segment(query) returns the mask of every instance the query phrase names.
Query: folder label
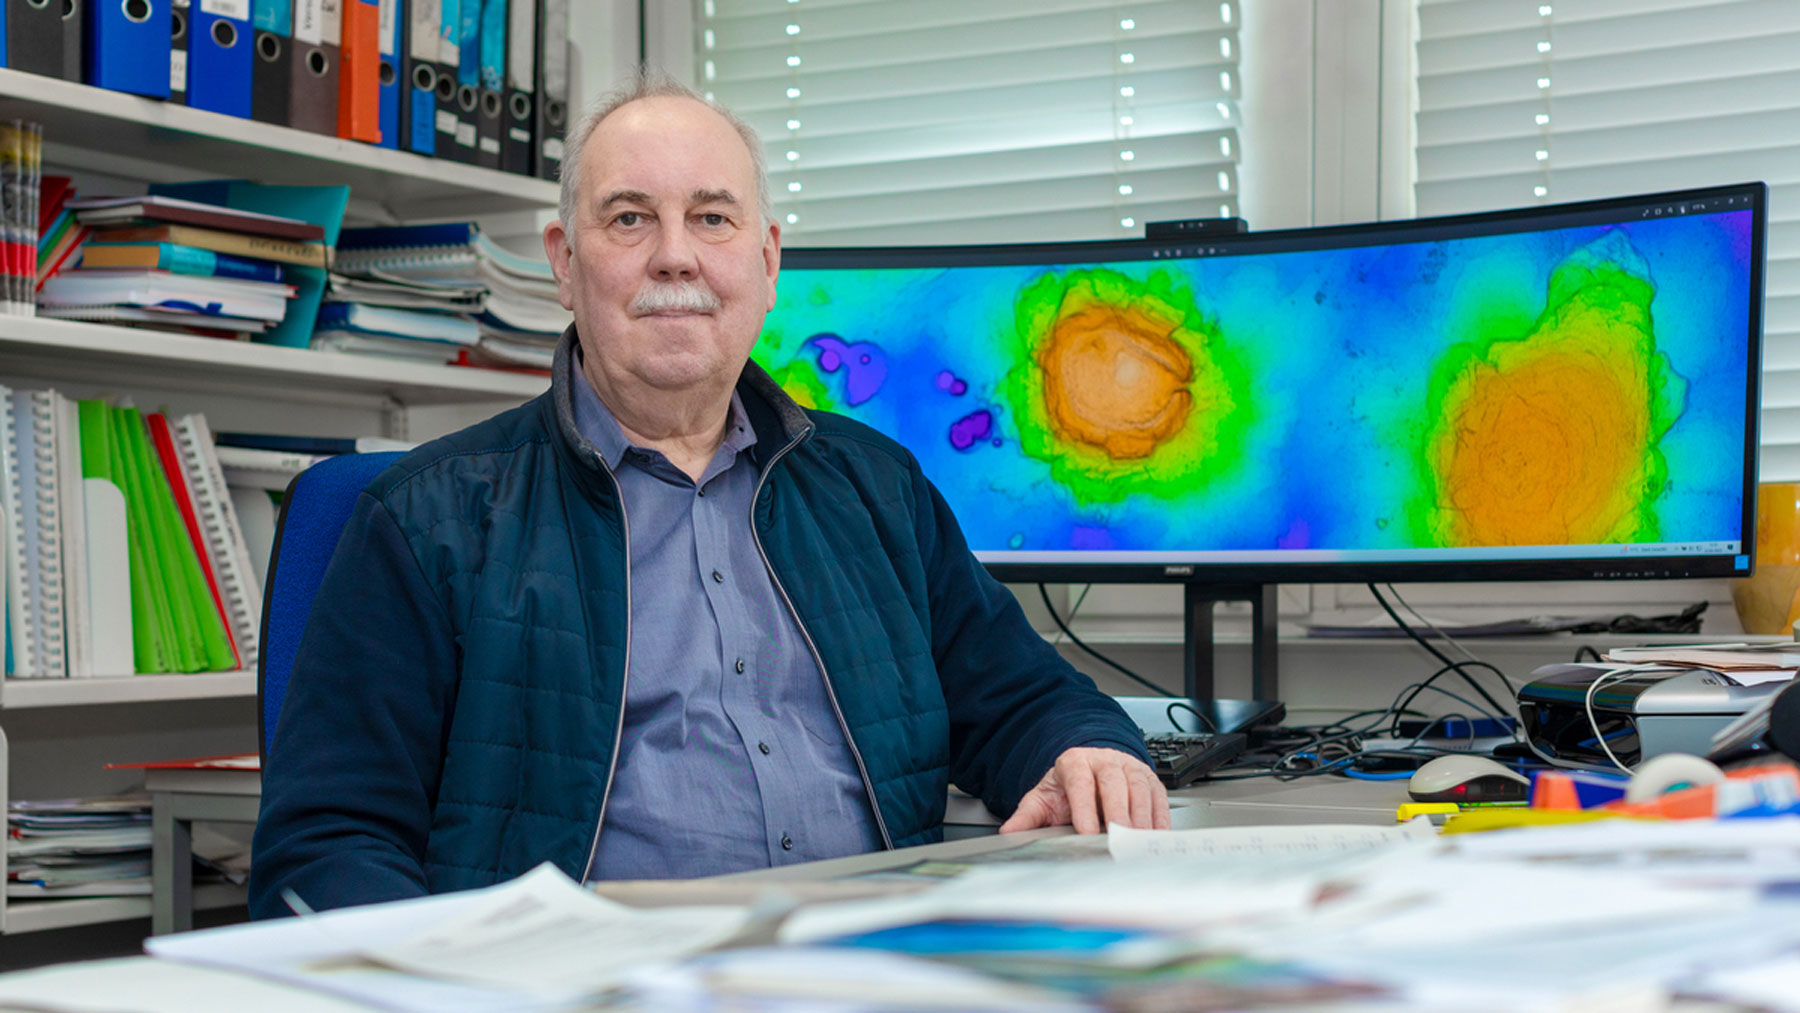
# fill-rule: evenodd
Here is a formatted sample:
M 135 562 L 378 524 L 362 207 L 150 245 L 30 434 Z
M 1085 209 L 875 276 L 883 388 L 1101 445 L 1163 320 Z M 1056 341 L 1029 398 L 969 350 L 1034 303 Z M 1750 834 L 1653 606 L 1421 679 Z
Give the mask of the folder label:
M 474 123 L 464 122 L 458 122 L 456 128 L 455 135 L 457 143 L 466 146 L 473 147 L 476 142 L 476 127 Z
M 438 62 L 454 68 L 460 65 L 460 20 L 456 17 L 441 17 L 439 31 Z M 449 6 L 449 10 L 461 11 L 459 7 Z
M 325 4 L 321 2 L 302 2 L 296 6 L 292 33 L 297 41 L 315 46 L 322 44 L 325 40 Z
M 188 54 L 186 50 L 172 50 L 170 66 L 170 83 L 172 92 L 185 92 L 188 73 Z
M 560 162 L 564 158 L 565 148 L 563 139 L 553 137 L 545 140 L 543 147 L 544 157 Z
M 201 0 L 201 10 L 205 13 L 217 16 L 243 21 L 247 21 L 251 18 L 250 0 Z
M 413 4 L 408 45 L 411 56 L 415 61 L 436 62 L 439 53 L 438 6 L 435 0 L 410 0 Z
M 441 109 L 437 110 L 437 129 L 441 132 L 455 134 L 457 127 L 457 120 L 454 114 L 448 110 Z

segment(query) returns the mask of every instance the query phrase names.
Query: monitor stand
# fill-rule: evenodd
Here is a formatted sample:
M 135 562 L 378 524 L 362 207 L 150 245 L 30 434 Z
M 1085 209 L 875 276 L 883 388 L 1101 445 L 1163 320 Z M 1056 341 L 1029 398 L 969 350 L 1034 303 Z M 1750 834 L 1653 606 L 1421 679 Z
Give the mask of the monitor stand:
M 1246 731 L 1255 726 L 1278 724 L 1285 715 L 1285 707 L 1279 702 L 1277 668 L 1277 584 L 1224 584 L 1192 582 L 1184 584 L 1184 695 L 1218 732 Z M 1251 700 L 1221 699 L 1215 695 L 1215 642 L 1213 632 L 1214 606 L 1223 601 L 1249 601 L 1252 611 L 1251 673 Z

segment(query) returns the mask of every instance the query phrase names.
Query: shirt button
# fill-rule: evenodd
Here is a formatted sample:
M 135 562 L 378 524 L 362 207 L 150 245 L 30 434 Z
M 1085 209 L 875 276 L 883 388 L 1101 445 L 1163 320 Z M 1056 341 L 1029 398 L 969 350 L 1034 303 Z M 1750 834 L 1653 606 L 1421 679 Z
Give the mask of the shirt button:
M 759 742 L 758 747 L 761 753 L 768 756 L 771 752 L 771 747 L 765 742 Z
M 784 834 L 781 839 L 781 847 L 785 850 L 791 851 L 793 847 L 793 842 L 790 836 Z
M 698 491 L 698 496 L 705 497 L 706 491 L 704 487 L 701 487 Z
M 717 570 L 712 570 L 711 576 L 715 583 L 723 583 L 724 578 L 721 572 Z
M 740 658 L 735 661 L 735 671 L 740 674 L 746 671 L 746 665 L 743 659 Z

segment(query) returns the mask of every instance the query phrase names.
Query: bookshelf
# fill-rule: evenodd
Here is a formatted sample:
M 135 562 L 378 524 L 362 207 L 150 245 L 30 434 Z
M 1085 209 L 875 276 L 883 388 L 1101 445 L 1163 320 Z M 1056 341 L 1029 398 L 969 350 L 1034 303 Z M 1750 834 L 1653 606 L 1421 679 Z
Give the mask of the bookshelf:
M 359 217 L 396 221 L 453 218 L 532 210 L 556 204 L 556 183 L 196 109 L 0 67 L 0 116 L 30 119 L 45 125 L 45 164 L 159 182 L 227 176 L 281 184 L 341 183 L 350 185 Z
M 204 412 L 214 429 L 342 436 L 377 434 L 415 440 L 430 439 L 527 400 L 546 390 L 547 380 L 534 375 L 426 365 L 69 321 L 0 316 L 0 383 L 18 387 L 53 387 L 71 396 L 127 399 L 148 409 Z M 358 224 L 478 218 L 518 227 L 557 201 L 557 184 L 217 114 L 0 68 L 0 116 L 33 120 L 44 125 L 46 171 L 148 182 L 230 177 L 269 183 L 348 184 L 352 191 L 346 221 Z M 254 671 L 78 679 L 0 680 L 0 799 L 61 797 L 122 791 L 141 783 L 141 773 L 104 770 L 105 763 L 254 751 L 258 745 Z M 0 934 L 8 935 L 149 916 L 149 896 L 8 901 L 0 894 Z M 243 903 L 240 887 L 197 888 L 197 905 L 209 907 Z
M 257 677 L 255 671 L 242 671 L 61 679 L 7 679 L 0 682 L 0 709 L 11 710 L 33 708 L 192 700 L 255 696 Z
M 170 374 L 190 386 L 229 386 L 238 390 L 288 397 L 308 393 L 388 398 L 405 405 L 453 405 L 484 401 L 529 399 L 547 388 L 547 381 L 541 376 L 448 366 L 434 366 L 356 355 L 331 353 L 71 321 L 0 316 L 0 376 L 48 381 L 83 381 L 108 386 L 141 382 L 147 371 Z

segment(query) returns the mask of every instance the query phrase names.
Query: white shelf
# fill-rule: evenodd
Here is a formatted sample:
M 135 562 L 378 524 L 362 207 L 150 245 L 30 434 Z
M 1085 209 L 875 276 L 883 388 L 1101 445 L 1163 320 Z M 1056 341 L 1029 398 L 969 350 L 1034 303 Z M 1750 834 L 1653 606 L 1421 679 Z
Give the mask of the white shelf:
M 308 392 L 331 396 L 358 394 L 389 398 L 410 406 L 506 400 L 522 402 L 548 389 L 548 379 L 536 375 L 459 367 L 426 365 L 359 355 L 324 352 L 47 318 L 0 317 L 0 372 L 11 378 L 64 380 L 75 377 L 103 383 L 141 383 L 149 369 L 168 381 L 214 391 L 233 387 L 255 392 L 279 392 L 283 397 Z
M 255 696 L 257 677 L 253 671 L 87 678 L 29 679 L 8 679 L 0 691 L 0 708 L 7 710 L 31 708 Z
M 8 900 L 5 910 L 5 930 L 7 935 L 138 918 L 148 918 L 151 914 L 151 898 L 147 896 L 72 898 L 44 900 Z M 247 891 L 242 887 L 226 884 L 205 884 L 194 888 L 194 905 L 196 909 L 212 909 L 246 903 Z
M 0 116 L 29 118 L 45 125 L 46 163 L 153 180 L 231 177 L 281 184 L 347 183 L 360 204 L 379 204 L 396 220 L 446 218 L 540 209 L 556 204 L 558 187 L 552 182 L 210 112 L 14 70 L 0 69 Z

